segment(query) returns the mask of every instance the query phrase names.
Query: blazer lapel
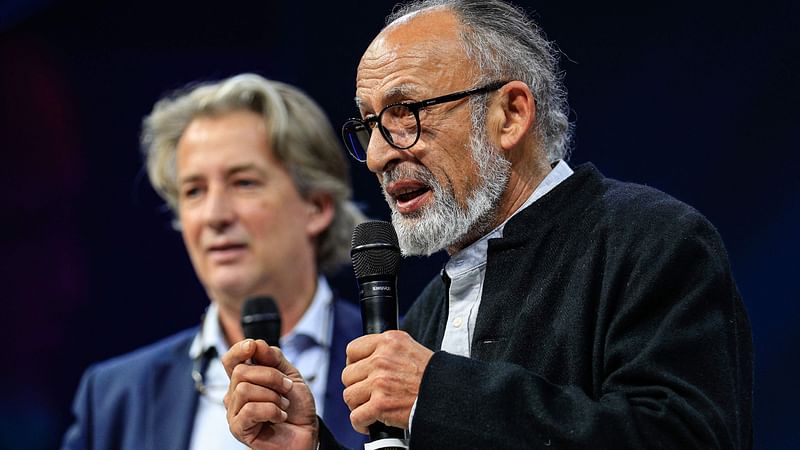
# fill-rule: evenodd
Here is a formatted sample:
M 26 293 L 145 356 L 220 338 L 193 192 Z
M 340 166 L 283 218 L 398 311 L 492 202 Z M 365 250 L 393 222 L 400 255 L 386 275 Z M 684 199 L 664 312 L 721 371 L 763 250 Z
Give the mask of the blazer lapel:
M 150 408 L 148 408 L 148 448 L 154 450 L 188 450 L 198 398 L 191 376 L 192 368 L 192 361 L 188 353 L 191 337 L 185 344 L 176 347 L 173 354 L 167 355 L 156 365 L 150 378 Z
M 348 312 L 346 302 L 341 301 L 334 301 L 333 333 L 330 351 L 329 370 L 325 398 L 324 420 L 330 430 L 351 430 L 349 415 L 350 411 L 342 400 L 341 393 L 344 387 L 341 381 L 341 374 L 345 366 L 346 357 L 345 350 L 348 343 L 359 336 L 358 332 L 361 328 L 361 319 L 357 309 L 351 306 L 352 312 Z M 354 432 L 347 435 L 335 436 L 346 448 L 362 448 L 364 440 L 359 434 Z

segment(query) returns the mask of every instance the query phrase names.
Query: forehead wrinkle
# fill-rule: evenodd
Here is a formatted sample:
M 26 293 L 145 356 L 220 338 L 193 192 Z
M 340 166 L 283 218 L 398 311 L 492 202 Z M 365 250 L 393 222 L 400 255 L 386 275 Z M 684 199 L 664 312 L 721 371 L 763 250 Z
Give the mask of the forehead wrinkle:
M 397 103 L 406 99 L 414 99 L 418 94 L 419 90 L 417 84 L 412 82 L 406 82 L 392 87 L 380 94 L 380 104 L 378 109 L 389 105 Z M 365 106 L 365 102 L 361 100 L 357 95 L 355 101 L 359 109 L 363 111 Z
M 466 69 L 469 73 L 474 70 L 463 54 L 463 50 L 457 42 L 449 41 L 437 42 L 439 43 L 419 42 L 403 45 L 402 50 L 395 45 L 388 51 L 385 46 L 371 47 L 363 57 L 357 71 L 357 90 L 362 89 L 370 90 L 380 86 L 386 86 L 395 83 L 399 86 L 405 83 L 407 77 L 415 79 L 422 77 L 431 82 L 442 76 L 451 76 Z M 412 82 L 406 91 L 397 91 L 392 94 L 410 94 L 416 84 Z
M 409 96 L 413 93 L 414 89 L 411 84 L 405 83 L 406 84 L 401 84 L 393 87 L 389 89 L 384 93 L 384 97 L 388 98 L 400 96 Z
M 246 162 L 242 163 L 238 163 L 224 168 L 223 173 L 227 176 L 234 175 L 243 172 L 252 171 L 260 173 L 264 171 L 254 163 L 250 162 Z M 205 174 L 198 172 L 190 172 L 179 177 L 179 182 L 194 181 L 200 179 L 205 178 Z
M 378 103 L 374 107 L 385 106 L 394 99 L 401 98 L 412 98 L 418 90 L 418 83 L 411 81 L 400 81 L 400 83 L 390 87 L 384 91 L 380 91 L 382 85 L 392 84 L 397 81 L 391 78 L 382 80 L 378 86 L 364 87 L 357 89 L 367 94 L 363 98 L 357 94 L 354 99 L 357 106 L 360 110 L 368 109 L 373 106 L 369 100 L 369 96 L 375 98 Z
M 362 110 L 371 106 L 376 108 L 380 105 L 386 105 L 400 100 L 411 99 L 438 91 L 436 84 L 442 80 L 447 80 L 453 78 L 452 65 L 435 54 L 408 56 L 404 59 L 414 59 L 425 62 L 425 66 L 421 69 L 421 64 L 413 62 L 402 65 L 396 69 L 392 68 L 382 68 L 378 69 L 362 68 L 357 81 L 357 94 L 354 99 L 357 106 Z M 385 70 L 390 75 L 370 77 L 372 71 Z M 370 101 L 370 97 L 375 99 L 378 104 L 372 105 Z
M 402 99 L 413 99 L 420 96 L 440 95 L 452 88 L 462 89 L 466 81 L 471 80 L 474 70 L 468 62 L 458 34 L 458 24 L 452 12 L 433 8 L 424 10 L 425 14 L 413 14 L 386 27 L 373 41 L 362 56 L 357 70 L 356 85 L 356 103 L 362 112 Z
M 254 163 L 250 162 L 244 162 L 246 163 L 237 164 L 227 168 L 226 173 L 230 175 L 248 171 L 262 172 L 261 168 Z

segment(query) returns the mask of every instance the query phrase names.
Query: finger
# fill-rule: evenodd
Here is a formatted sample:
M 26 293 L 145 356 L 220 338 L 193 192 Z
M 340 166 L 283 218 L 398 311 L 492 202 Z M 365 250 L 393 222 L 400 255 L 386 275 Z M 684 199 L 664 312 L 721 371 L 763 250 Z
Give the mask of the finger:
M 404 348 L 411 343 L 416 344 L 413 340 L 409 339 L 407 334 L 401 331 L 392 330 L 379 334 L 364 336 L 353 341 L 347 347 L 348 363 L 342 373 L 342 382 L 347 387 L 364 380 L 376 371 L 381 369 L 391 371 L 409 362 L 396 359 L 404 352 Z
M 273 403 L 286 412 L 291 404 L 288 398 L 273 390 L 261 386 L 246 382 L 242 382 L 237 384 L 235 388 L 230 394 L 225 397 L 224 402 L 227 409 L 234 415 L 238 414 L 244 405 L 251 403 Z
M 343 399 L 351 411 L 357 408 L 368 401 L 370 398 L 370 390 L 368 384 L 365 382 L 361 382 L 345 388 L 342 394 Z
M 299 372 L 287 359 L 279 347 L 270 346 L 263 340 L 255 340 L 256 348 L 253 358 L 253 363 L 255 364 L 273 367 L 282 373 L 292 381 L 303 381 L 302 375 Z
M 230 431 L 236 436 L 247 436 L 253 434 L 258 434 L 258 429 L 271 423 L 275 424 L 284 422 L 288 417 L 287 413 L 279 408 L 273 403 L 249 403 L 242 408 L 238 414 L 233 415 L 228 411 L 228 419 Z
M 255 349 L 253 354 L 252 361 L 255 364 L 272 367 L 276 367 L 280 364 L 282 359 L 284 359 L 282 353 L 278 347 L 271 347 L 265 340 L 259 339 L 254 341 Z
M 355 339 L 349 343 L 346 349 L 346 364 L 352 364 L 365 358 L 372 354 L 377 346 L 381 335 L 377 334 L 373 334 L 369 335 L 365 335 Z
M 243 423 L 252 423 L 252 424 L 268 422 L 273 423 L 283 423 L 288 418 L 288 414 L 273 403 L 249 403 L 240 410 L 239 416 L 243 419 Z
M 366 430 L 372 424 L 376 422 L 380 422 L 389 426 L 405 429 L 408 427 L 408 420 L 411 406 L 403 407 L 400 405 L 393 405 L 395 402 L 392 397 L 384 394 L 380 391 L 372 391 L 369 400 L 359 406 L 351 411 L 350 418 L 352 426 L 357 430 Z
M 368 402 L 351 411 L 350 416 L 351 425 L 357 432 L 364 434 L 369 434 L 369 430 L 368 427 L 377 421 L 375 413 L 371 408 Z
M 367 378 L 370 372 L 370 360 L 361 360 L 359 361 L 349 363 L 342 371 L 341 380 L 344 386 L 348 387 L 364 380 Z
M 230 378 L 234 368 L 239 365 L 251 359 L 256 349 L 252 339 L 246 339 L 230 347 L 229 351 L 222 356 L 222 362 L 227 374 Z
M 270 347 L 272 354 L 275 359 L 275 363 L 274 367 L 280 371 L 284 374 L 289 378 L 293 380 L 303 380 L 302 376 L 299 372 L 294 365 L 291 364 L 285 356 L 280 348 L 276 347 Z
M 293 382 L 288 378 L 277 368 L 258 365 L 238 364 L 233 370 L 231 377 L 231 382 L 229 388 L 229 392 L 234 391 L 239 383 L 249 383 L 267 388 L 277 392 L 282 395 L 286 395 L 291 389 Z

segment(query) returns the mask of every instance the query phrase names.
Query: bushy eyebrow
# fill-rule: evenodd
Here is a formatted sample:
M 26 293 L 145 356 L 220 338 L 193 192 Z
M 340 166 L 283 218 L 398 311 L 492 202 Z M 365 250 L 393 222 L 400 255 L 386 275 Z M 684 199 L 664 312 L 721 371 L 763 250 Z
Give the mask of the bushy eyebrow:
M 410 84 L 401 84 L 391 88 L 382 94 L 382 102 L 384 106 L 395 102 L 401 98 L 412 98 L 416 91 L 415 87 Z M 357 96 L 353 98 L 359 110 L 363 111 L 365 105 L 363 100 Z

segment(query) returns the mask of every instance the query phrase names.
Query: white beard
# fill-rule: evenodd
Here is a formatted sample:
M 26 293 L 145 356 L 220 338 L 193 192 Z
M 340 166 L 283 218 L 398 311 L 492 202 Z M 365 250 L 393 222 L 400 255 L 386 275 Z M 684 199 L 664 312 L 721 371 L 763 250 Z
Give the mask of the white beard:
M 397 211 L 396 202 L 384 191 L 384 195 L 392 211 L 392 222 L 397 233 L 400 247 L 404 255 L 430 255 L 436 252 L 456 245 L 471 237 L 480 236 L 490 231 L 486 228 L 491 225 L 494 214 L 510 177 L 511 165 L 486 138 L 485 126 L 473 127 L 470 141 L 472 157 L 476 164 L 479 176 L 479 184 L 466 200 L 466 207 L 461 207 L 455 197 L 452 186 L 441 186 L 430 170 L 424 166 L 400 166 L 383 174 L 382 186 L 386 186 L 391 181 L 403 178 L 412 178 L 420 181 L 430 187 L 433 195 L 433 202 L 413 214 L 403 215 Z

